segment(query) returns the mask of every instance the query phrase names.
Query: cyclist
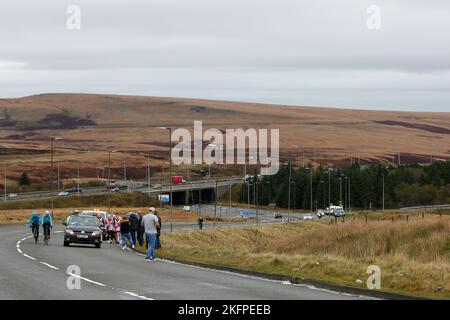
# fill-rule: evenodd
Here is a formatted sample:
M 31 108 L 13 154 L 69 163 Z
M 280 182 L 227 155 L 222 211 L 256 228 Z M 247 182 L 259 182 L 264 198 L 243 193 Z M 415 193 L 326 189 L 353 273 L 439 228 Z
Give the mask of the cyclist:
M 37 228 L 37 234 L 39 237 L 39 226 L 41 223 L 41 219 L 39 215 L 36 211 L 34 211 L 31 216 L 29 222 L 29 227 L 31 228 L 33 235 L 34 233 L 34 229 Z
M 48 239 L 50 239 L 50 231 L 52 227 L 53 223 L 53 220 L 51 215 L 49 211 L 47 210 L 43 216 L 42 219 L 42 224 L 44 232 L 44 236 L 46 231 L 46 228 L 48 228 Z

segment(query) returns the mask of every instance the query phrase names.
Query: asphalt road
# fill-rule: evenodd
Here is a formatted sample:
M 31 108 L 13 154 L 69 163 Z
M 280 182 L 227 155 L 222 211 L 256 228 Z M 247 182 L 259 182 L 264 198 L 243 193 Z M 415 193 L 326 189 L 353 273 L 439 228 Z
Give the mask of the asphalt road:
M 143 256 L 129 251 L 123 251 L 116 245 L 104 243 L 101 249 L 85 246 L 62 247 L 62 233 L 53 233 L 49 245 L 35 244 L 28 227 L 22 225 L 18 226 L 0 226 L 0 299 L 205 299 L 233 300 L 244 299 L 364 299 L 362 297 L 276 281 L 186 265 L 162 260 L 147 263 Z M 80 282 L 82 288 L 69 290 L 66 284 L 68 279 L 67 268 L 72 265 L 79 266 L 81 273 L 76 279 Z

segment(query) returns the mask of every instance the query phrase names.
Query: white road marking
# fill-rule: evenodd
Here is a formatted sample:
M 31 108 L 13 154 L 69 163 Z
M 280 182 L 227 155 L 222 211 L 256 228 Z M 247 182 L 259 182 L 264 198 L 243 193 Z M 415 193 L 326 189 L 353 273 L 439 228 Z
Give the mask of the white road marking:
M 104 287 L 106 287 L 106 285 L 102 283 L 97 282 L 84 277 L 82 277 L 78 275 L 71 273 L 67 272 L 67 274 L 73 277 L 78 278 L 87 282 L 98 285 Z
M 137 297 L 141 299 L 148 300 L 154 300 L 154 299 L 147 297 L 136 294 L 132 292 L 126 291 L 124 293 L 134 297 Z
M 56 267 L 49 264 L 45 262 L 40 261 L 40 263 L 50 268 L 55 270 L 59 270 L 60 269 Z
M 22 255 L 30 259 L 35 261 L 37 259 L 26 254 L 24 254 Z

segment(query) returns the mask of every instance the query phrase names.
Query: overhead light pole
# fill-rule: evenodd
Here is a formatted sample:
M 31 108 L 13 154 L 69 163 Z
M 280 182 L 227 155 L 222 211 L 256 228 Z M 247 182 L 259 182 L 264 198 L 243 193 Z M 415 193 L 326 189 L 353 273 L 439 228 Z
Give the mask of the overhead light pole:
M 80 163 L 81 162 L 77 161 L 77 196 L 80 196 Z
M 58 140 L 62 140 L 62 138 L 58 137 L 52 137 L 50 141 L 51 145 L 51 168 L 53 171 L 54 155 L 54 142 Z
M 259 199 L 258 186 L 260 182 L 259 181 L 255 181 L 256 197 L 256 216 L 257 226 L 259 226 L 259 210 L 258 212 L 259 204 Z
M 339 176 L 340 190 L 340 206 L 343 206 L 342 199 L 342 179 L 344 175 L 345 174 L 341 174 L 340 178 Z
M 351 180 L 349 176 L 348 179 L 348 204 L 347 202 L 348 208 L 349 213 L 351 210 Z
M 147 159 L 147 179 L 148 191 L 148 195 L 150 198 L 151 190 L 151 167 L 150 156 L 150 152 L 148 152 Z
M 6 203 L 7 199 L 7 180 L 6 165 L 4 167 L 4 200 Z
M 171 218 L 170 225 L 170 231 L 173 232 L 173 211 L 172 182 L 172 128 L 170 127 L 157 127 L 160 129 L 169 131 L 169 169 L 170 179 L 169 183 L 170 189 L 169 193 L 170 201 L 170 220 Z
M 108 185 L 107 183 L 108 197 L 108 206 L 109 214 L 111 211 L 111 201 L 110 197 L 111 193 L 111 153 L 117 152 L 117 150 L 109 149 L 108 150 L 108 166 L 107 179 Z
M 295 213 L 296 207 L 296 194 L 295 181 L 292 181 L 291 183 L 293 186 L 293 209 Z
M 288 168 L 289 172 L 288 181 L 289 188 L 288 186 L 288 210 L 290 210 L 291 196 L 291 189 L 292 169 L 291 160 L 289 160 L 288 163 L 289 167 Z M 289 218 L 288 221 L 289 223 Z
M 347 190 L 348 188 L 348 178 L 346 175 L 344 178 L 344 207 L 342 208 L 347 209 L 348 205 L 347 206 L 348 194 Z
M 385 176 L 383 172 L 382 179 L 382 210 L 385 211 Z
M 329 209 L 331 206 L 331 170 L 332 169 L 328 168 L 328 199 Z
M 51 198 L 52 212 L 53 212 L 54 206 L 53 183 L 54 185 L 55 179 L 55 173 L 53 169 L 54 165 L 54 142 L 58 141 L 63 139 L 59 137 L 51 137 L 50 143 L 51 145 L 51 171 L 51 188 Z
M 60 190 L 60 163 L 58 160 L 57 165 L 57 189 L 59 193 Z
M 320 185 L 323 185 L 323 210 L 325 210 L 326 205 L 325 200 L 326 202 L 325 197 L 325 181 L 321 180 L 320 183 Z
M 310 170 L 310 195 L 311 211 L 311 215 L 313 211 L 313 168 L 311 165 Z

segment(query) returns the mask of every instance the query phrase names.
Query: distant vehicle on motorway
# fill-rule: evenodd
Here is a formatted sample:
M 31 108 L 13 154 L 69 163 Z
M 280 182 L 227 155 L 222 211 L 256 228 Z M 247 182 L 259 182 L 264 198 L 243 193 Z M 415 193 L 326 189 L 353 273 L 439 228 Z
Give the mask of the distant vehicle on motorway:
M 306 214 L 303 216 L 303 220 L 313 220 L 313 218 L 312 214 Z
M 65 225 L 64 234 L 64 246 L 68 246 L 72 243 L 87 244 L 93 244 L 97 248 L 101 248 L 102 238 L 102 231 L 98 225 L 97 220 L 94 216 L 88 215 L 81 215 L 77 216 L 72 216 L 69 222 L 63 222 L 63 225 Z
M 336 217 L 340 217 L 345 215 L 346 213 L 343 207 L 337 206 L 331 206 L 330 208 L 330 212 L 329 214 L 334 216 Z
M 247 218 L 249 217 L 251 212 L 248 210 L 244 210 L 240 212 L 240 217 L 243 218 Z
M 173 176 L 172 179 L 172 184 L 177 184 L 186 183 L 186 181 L 183 176 Z
M 284 218 L 283 217 L 281 213 L 274 213 L 273 216 L 273 218 L 278 219 Z
M 337 217 L 345 216 L 346 213 L 345 212 L 343 208 L 337 208 L 339 209 L 335 209 L 333 212 L 333 215 Z
M 9 193 L 7 197 L 10 199 L 18 197 L 18 195 L 14 193 L 10 193 L 10 195 Z
M 70 193 L 66 191 L 62 191 L 57 194 L 57 195 L 61 197 L 68 196 L 70 195 Z
M 184 206 L 183 207 L 183 211 L 190 212 L 191 211 L 191 207 L 187 205 L 186 205 Z
M 316 214 L 317 214 L 317 216 L 320 220 L 325 214 L 324 210 L 320 209 L 319 209 Z
M 111 192 L 120 192 L 120 188 L 119 187 L 115 187 L 111 189 Z
M 82 193 L 82 189 L 80 188 L 70 188 L 63 191 L 66 191 L 64 192 L 71 193 Z

